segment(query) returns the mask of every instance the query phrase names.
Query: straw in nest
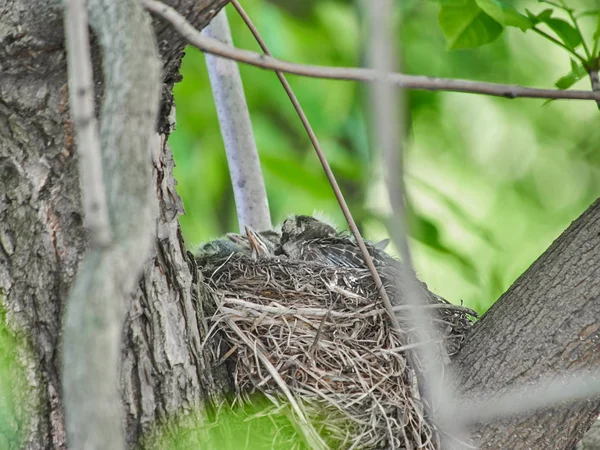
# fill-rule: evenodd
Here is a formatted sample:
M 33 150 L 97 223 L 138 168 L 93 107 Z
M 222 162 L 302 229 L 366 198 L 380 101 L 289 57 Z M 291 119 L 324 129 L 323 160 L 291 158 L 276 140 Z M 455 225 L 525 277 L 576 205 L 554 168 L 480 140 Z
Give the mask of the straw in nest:
M 272 400 L 275 410 L 287 402 L 302 437 L 308 446 L 315 448 L 407 448 L 430 449 L 439 448 L 435 427 L 429 422 L 414 383 L 414 372 L 407 363 L 406 348 L 390 327 L 390 321 L 378 298 L 372 278 L 367 270 L 339 268 L 306 262 L 275 258 L 254 260 L 243 255 L 233 255 L 218 264 L 202 269 L 216 303 L 212 330 L 222 332 L 230 349 L 224 356 L 232 365 L 237 398 L 248 401 L 251 395 L 259 391 Z M 431 293 L 428 299 L 439 334 L 444 337 L 446 351 L 451 354 L 457 351 L 470 328 L 470 310 L 449 304 Z M 400 318 L 405 315 L 407 306 L 395 307 Z M 400 296 L 389 279 L 391 295 Z

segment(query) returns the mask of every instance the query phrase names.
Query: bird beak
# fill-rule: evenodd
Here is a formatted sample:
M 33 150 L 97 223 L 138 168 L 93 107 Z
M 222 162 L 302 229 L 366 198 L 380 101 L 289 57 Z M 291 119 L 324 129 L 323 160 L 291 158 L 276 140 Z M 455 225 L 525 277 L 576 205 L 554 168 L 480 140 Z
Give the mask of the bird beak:
M 385 239 L 373 244 L 373 247 L 379 250 L 385 250 L 389 244 L 390 243 L 390 239 Z
M 259 256 L 264 256 L 268 254 L 268 248 L 258 233 L 253 229 L 249 226 L 245 226 L 247 240 L 250 246 L 252 256 L 255 258 Z
M 248 243 L 244 237 L 239 234 L 235 233 L 228 233 L 227 232 L 226 237 L 235 244 L 242 248 L 246 248 L 248 247 Z

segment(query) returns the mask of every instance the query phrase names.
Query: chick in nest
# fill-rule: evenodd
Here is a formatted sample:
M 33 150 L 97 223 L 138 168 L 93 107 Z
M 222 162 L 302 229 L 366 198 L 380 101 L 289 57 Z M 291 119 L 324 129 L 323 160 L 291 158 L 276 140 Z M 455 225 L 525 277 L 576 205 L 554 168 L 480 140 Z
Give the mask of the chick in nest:
M 244 250 L 255 259 L 260 256 L 267 257 L 276 255 L 275 254 L 276 249 L 280 242 L 281 234 L 274 230 L 269 230 L 258 232 L 249 226 L 245 226 L 246 236 L 234 233 L 227 233 L 227 238 Z
M 354 239 L 347 233 L 339 233 L 330 225 L 309 216 L 298 215 L 290 217 L 283 222 L 280 244 L 275 253 L 285 255 L 291 259 L 306 261 L 313 261 L 325 265 L 352 268 L 366 268 L 364 260 L 359 248 Z M 369 252 L 373 258 L 376 265 L 387 266 L 394 264 L 396 260 L 383 251 L 389 240 L 385 240 L 377 244 L 366 241 L 365 243 Z
M 196 256 L 196 259 L 199 265 L 203 267 L 210 267 L 221 263 L 232 255 L 242 255 L 249 256 L 250 252 L 249 249 L 239 245 L 229 239 L 221 238 L 208 242 L 201 246 Z
M 259 256 L 269 256 L 274 255 L 276 247 L 279 245 L 280 236 L 278 232 L 271 230 L 264 231 L 259 233 L 246 226 L 246 236 L 235 233 L 228 233 L 225 237 L 210 241 L 201 246 L 196 257 L 201 266 L 211 266 L 222 263 L 225 260 L 233 255 L 238 256 L 251 257 L 255 259 Z
M 316 262 L 324 265 L 351 268 L 364 268 L 365 264 L 361 253 L 354 239 L 346 232 L 340 233 L 330 225 L 311 216 L 298 215 L 289 217 L 283 222 L 280 233 L 274 230 L 269 230 L 257 232 L 250 227 L 246 226 L 246 236 L 235 233 L 229 233 L 225 236 L 233 245 L 227 244 L 224 239 L 214 241 L 216 249 L 208 243 L 208 253 L 215 253 L 215 258 L 220 259 L 234 253 L 249 256 L 253 258 L 283 256 L 293 260 Z M 365 243 L 377 266 L 390 266 L 397 261 L 383 251 L 389 240 L 385 240 L 376 244 L 366 241 Z M 204 246 L 200 253 L 206 253 Z

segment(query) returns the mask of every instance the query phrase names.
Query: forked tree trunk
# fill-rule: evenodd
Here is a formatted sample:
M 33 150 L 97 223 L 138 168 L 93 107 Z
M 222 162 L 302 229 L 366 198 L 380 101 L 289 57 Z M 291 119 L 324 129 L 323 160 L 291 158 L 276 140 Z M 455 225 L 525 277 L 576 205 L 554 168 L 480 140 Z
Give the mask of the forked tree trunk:
M 86 245 L 80 205 L 79 184 L 72 126 L 69 120 L 66 67 L 60 6 L 40 0 L 9 0 L 0 5 L 0 295 L 8 329 L 18 337 L 18 354 L 31 389 L 19 406 L 30 411 L 32 420 L 18 423 L 26 437 L 26 449 L 66 448 L 60 381 L 60 330 L 64 303 Z M 155 20 L 157 39 L 164 64 L 163 98 L 158 128 L 163 140 L 153 158 L 155 189 L 160 210 L 154 255 L 147 264 L 139 287 L 128 303 L 129 315 L 123 331 L 122 386 L 128 444 L 133 445 L 144 432 L 171 413 L 202 409 L 204 399 L 228 390 L 228 379 L 199 348 L 205 333 L 197 296 L 203 296 L 202 281 L 195 278 L 193 264 L 186 252 L 177 222 L 183 210 L 172 175 L 173 159 L 165 142 L 168 135 L 173 83 L 178 81 L 183 43 L 167 24 Z M 600 314 L 600 207 L 597 203 L 547 252 L 486 315 L 453 365 L 465 391 L 486 386 L 491 389 L 501 388 L 514 380 L 527 380 L 546 370 L 569 370 L 574 367 L 599 370 L 598 332 Z M 550 443 L 548 448 L 566 449 L 579 438 L 598 409 L 598 401 L 590 401 L 546 415 L 534 415 L 515 422 L 516 429 L 501 422 L 475 430 L 489 448 L 539 448 L 538 443 Z M 168 1 L 200 29 L 227 0 Z M 0 437 L 14 449 L 22 446 L 11 434 Z M 93 46 L 95 73 L 100 74 L 100 52 Z M 518 437 L 507 446 L 504 436 Z M 102 90 L 101 75 L 97 76 L 99 96 Z

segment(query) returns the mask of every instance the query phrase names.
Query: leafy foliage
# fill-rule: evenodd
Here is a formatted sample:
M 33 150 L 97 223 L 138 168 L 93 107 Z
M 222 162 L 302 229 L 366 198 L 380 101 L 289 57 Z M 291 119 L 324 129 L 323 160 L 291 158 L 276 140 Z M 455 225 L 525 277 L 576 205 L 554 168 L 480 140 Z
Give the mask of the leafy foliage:
M 258 395 L 254 395 L 251 403 L 236 406 L 222 405 L 217 411 L 211 411 L 212 420 L 207 416 L 194 413 L 180 415 L 178 419 L 167 422 L 164 427 L 157 429 L 153 435 L 147 436 L 143 448 L 160 450 L 159 449 L 181 450 L 196 448 L 231 450 L 265 450 L 269 449 L 280 450 L 295 449 L 300 450 L 309 448 L 295 429 L 293 419 L 285 400 L 282 400 L 280 411 L 274 411 L 273 405 L 266 399 Z
M 571 71 L 554 84 L 560 89 L 567 89 L 586 75 L 589 70 L 597 71 L 600 63 L 598 43 L 600 36 L 600 10 L 586 10 L 578 14 L 562 0 L 558 3 L 548 0 L 537 0 L 551 6 L 536 14 L 525 8 L 524 15 L 504 0 L 438 0 L 440 4 L 439 21 L 450 49 L 473 48 L 490 43 L 499 37 L 505 27 L 515 27 L 524 32 L 530 30 L 561 47 L 579 62 L 571 62 Z M 591 52 L 582 34 L 579 18 L 596 18 L 596 27 L 592 37 L 593 48 Z M 567 15 L 567 20 L 555 17 L 557 12 Z M 551 34 L 539 28 L 540 24 L 546 26 Z M 583 47 L 584 55 L 577 52 L 578 47 Z
M 444 2 L 440 10 L 439 19 L 440 26 L 444 32 L 446 38 L 450 49 L 472 48 L 492 42 L 501 34 L 503 27 L 482 9 L 478 5 L 474 0 L 469 0 L 464 2 Z
M 24 369 L 21 365 L 16 349 L 28 347 L 19 341 L 17 337 L 6 328 L 6 311 L 0 307 L 0 448 L 19 448 L 24 444 L 26 425 L 28 415 L 32 410 L 33 396 L 28 396 L 29 390 Z

